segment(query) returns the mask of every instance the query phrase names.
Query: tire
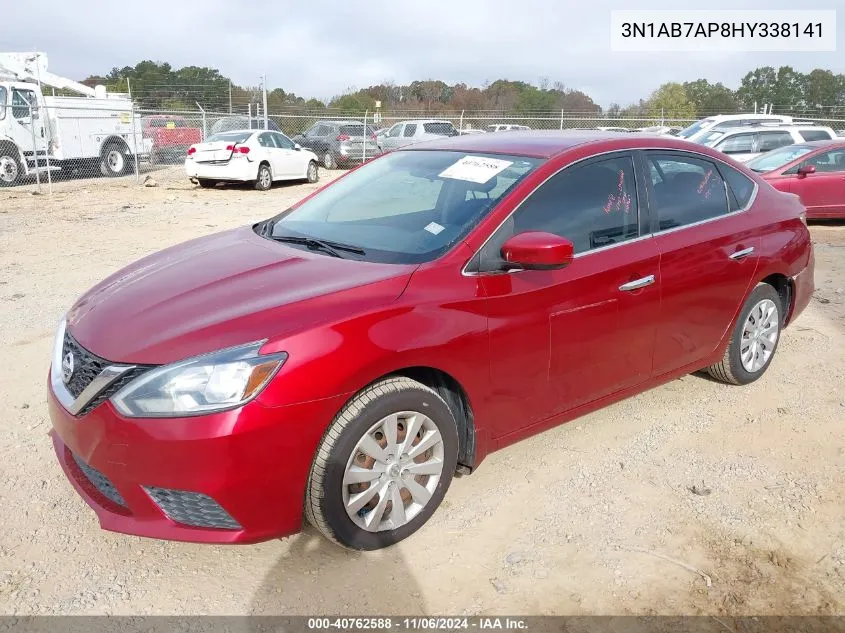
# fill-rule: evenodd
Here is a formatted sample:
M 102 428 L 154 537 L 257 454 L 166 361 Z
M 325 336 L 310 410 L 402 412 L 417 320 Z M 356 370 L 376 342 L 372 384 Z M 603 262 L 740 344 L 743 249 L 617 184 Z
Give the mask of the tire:
M 268 164 L 266 162 L 259 165 L 257 177 L 254 186 L 256 190 L 265 191 L 269 190 L 272 186 L 272 173 Z
M 327 169 L 337 169 L 337 162 L 331 152 L 327 150 L 323 157 L 323 166 Z
M 218 181 L 207 179 L 198 179 L 197 182 L 201 188 L 214 188 Z
M 105 176 L 112 177 L 118 177 L 128 174 L 132 169 L 132 163 L 130 155 L 124 151 L 125 147 L 116 142 L 109 142 L 103 149 L 101 155 L 101 171 Z
M 346 548 L 357 550 L 374 550 L 389 546 L 411 535 L 430 518 L 446 494 L 457 465 L 458 439 L 455 420 L 447 404 L 435 391 L 420 383 L 405 377 L 392 377 L 375 383 L 358 394 L 340 411 L 326 432 L 312 464 L 306 492 L 305 511 L 307 520 L 330 540 Z M 405 446 L 408 430 L 419 429 L 409 448 L 423 446 L 422 454 L 404 459 L 395 459 Z M 354 476 L 365 475 L 369 482 L 343 484 L 349 471 Z M 415 475 L 404 470 L 439 468 L 439 474 Z M 388 442 L 390 420 L 395 421 L 396 443 Z M 347 505 L 364 499 L 369 501 L 359 509 L 347 510 Z M 364 450 L 377 453 L 382 449 L 380 459 L 363 454 Z M 394 499 L 402 503 L 402 510 L 394 515 Z M 361 449 L 362 440 L 370 443 L 366 449 Z
M 713 377 L 728 384 L 743 385 L 753 382 L 761 377 L 770 365 L 779 344 L 784 317 L 784 310 L 781 297 L 770 284 L 760 283 L 755 288 L 742 308 L 731 336 L 730 342 L 721 361 L 707 368 L 706 371 Z M 743 336 L 747 331 L 750 336 Z
M 12 146 L 5 146 L 0 149 L 0 186 L 4 187 L 13 186 L 19 183 L 23 177 L 23 167 L 17 154 L 17 149 Z
M 316 161 L 312 161 L 309 162 L 306 173 L 306 179 L 308 183 L 314 183 L 318 182 L 319 178 L 319 170 Z

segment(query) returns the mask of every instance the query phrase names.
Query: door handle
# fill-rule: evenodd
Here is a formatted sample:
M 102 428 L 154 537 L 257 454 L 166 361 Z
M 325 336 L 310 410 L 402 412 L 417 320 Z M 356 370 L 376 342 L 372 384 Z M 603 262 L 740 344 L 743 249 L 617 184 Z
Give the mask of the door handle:
M 655 282 L 655 275 L 650 275 L 645 277 L 629 282 L 619 286 L 619 291 L 631 291 L 635 290 L 651 285 Z
M 733 260 L 739 260 L 746 257 L 754 252 L 754 247 L 749 247 L 744 249 L 737 251 L 730 255 L 729 258 Z

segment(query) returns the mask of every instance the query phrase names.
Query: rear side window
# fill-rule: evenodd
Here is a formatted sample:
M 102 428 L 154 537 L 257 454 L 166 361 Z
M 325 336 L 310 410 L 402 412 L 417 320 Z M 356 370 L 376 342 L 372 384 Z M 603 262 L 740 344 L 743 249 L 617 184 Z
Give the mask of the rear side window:
M 734 197 L 730 202 L 730 211 L 736 211 L 745 208 L 749 203 L 753 194 L 755 185 L 753 181 L 745 175 L 733 168 L 726 165 L 720 165 L 720 170 L 727 183 L 730 190 Z
M 802 130 L 798 132 L 804 139 L 806 141 L 828 140 L 834 138 L 828 131 L 824 130 Z
M 753 132 L 733 135 L 725 139 L 714 147 L 726 154 L 753 153 L 753 149 L 755 134 Z
M 403 135 L 405 137 L 412 137 L 415 135 L 417 126 L 416 124 L 406 124 Z
M 654 193 L 653 200 L 658 220 L 658 230 L 667 230 L 692 224 L 724 215 L 728 213 L 729 207 L 724 182 L 715 164 L 701 159 L 677 155 L 666 155 L 652 154 L 647 157 Z
M 759 146 L 757 151 L 761 152 L 765 152 L 785 146 L 790 145 L 794 143 L 792 136 L 789 132 L 783 131 L 774 132 L 759 132 Z
M 566 169 L 550 179 L 531 194 L 514 215 L 513 234 L 529 231 L 546 231 L 563 237 L 573 242 L 575 254 L 628 240 L 638 236 L 638 208 L 632 159 L 629 155 L 613 158 Z
M 447 135 L 453 135 L 455 132 L 455 128 L 451 123 L 445 122 L 433 122 L 423 124 L 424 132 L 432 134 Z

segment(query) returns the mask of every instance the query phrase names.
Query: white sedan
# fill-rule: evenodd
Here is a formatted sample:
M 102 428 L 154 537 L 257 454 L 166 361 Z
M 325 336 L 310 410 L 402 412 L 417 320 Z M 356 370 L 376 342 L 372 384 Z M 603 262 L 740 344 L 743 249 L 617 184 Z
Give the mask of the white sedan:
M 184 167 L 189 178 L 205 188 L 213 187 L 220 182 L 253 182 L 258 190 L 269 190 L 273 181 L 301 179 L 313 183 L 318 181 L 318 157 L 311 151 L 301 147 L 280 132 L 257 130 L 234 130 L 211 135 L 205 142 L 193 145 L 188 149 Z

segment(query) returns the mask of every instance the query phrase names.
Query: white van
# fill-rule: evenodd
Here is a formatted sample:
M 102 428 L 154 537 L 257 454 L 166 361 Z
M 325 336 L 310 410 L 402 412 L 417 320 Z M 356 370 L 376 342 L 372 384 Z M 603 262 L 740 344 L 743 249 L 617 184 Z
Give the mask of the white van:
M 731 128 L 742 127 L 764 123 L 781 123 L 790 124 L 793 120 L 791 116 L 764 114 L 748 113 L 749 114 L 721 115 L 704 118 L 691 125 L 678 133 L 678 137 L 694 142 L 700 142 L 707 132 L 716 129 L 721 130 Z

